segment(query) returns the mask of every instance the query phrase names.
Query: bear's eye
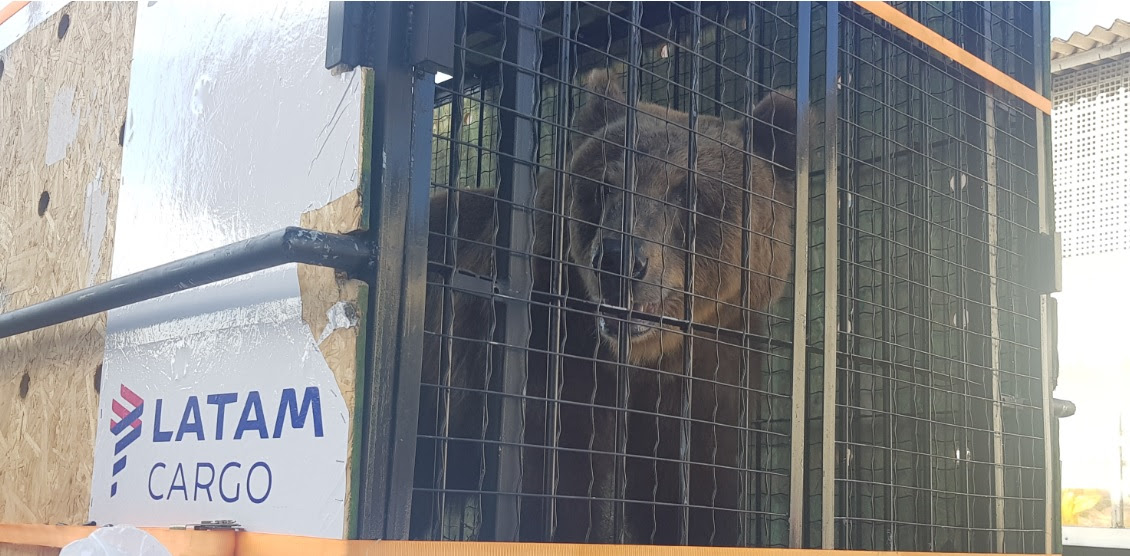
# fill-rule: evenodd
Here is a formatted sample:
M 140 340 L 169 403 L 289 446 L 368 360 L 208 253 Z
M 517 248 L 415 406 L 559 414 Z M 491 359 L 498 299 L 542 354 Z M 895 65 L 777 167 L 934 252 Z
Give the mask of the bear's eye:
M 686 186 L 685 182 L 677 185 L 669 190 L 666 200 L 669 203 L 677 207 L 685 207 L 687 198 L 686 195 Z
M 584 206 L 590 206 L 600 201 L 600 195 L 599 191 L 600 187 L 596 184 L 586 180 L 582 181 L 577 181 L 573 183 L 573 189 L 575 198 Z
M 609 199 L 615 194 L 620 193 L 619 189 L 615 186 L 608 184 L 602 184 L 600 188 L 600 196 L 599 201 L 602 205 L 608 203 Z

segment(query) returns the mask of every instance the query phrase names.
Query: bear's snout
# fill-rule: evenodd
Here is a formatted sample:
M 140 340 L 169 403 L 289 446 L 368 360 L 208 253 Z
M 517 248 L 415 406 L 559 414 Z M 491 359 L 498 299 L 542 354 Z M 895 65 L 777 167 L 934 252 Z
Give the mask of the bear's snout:
M 610 237 L 605 237 L 602 241 L 594 256 L 593 265 L 599 276 L 601 288 L 601 301 L 609 305 L 620 307 L 627 307 L 629 300 L 621 298 L 621 284 L 624 279 L 630 279 L 633 283 L 642 279 L 646 275 L 648 264 L 648 259 L 641 256 L 639 241 L 634 239 L 630 245 L 632 253 L 624 254 L 624 243 L 620 238 Z

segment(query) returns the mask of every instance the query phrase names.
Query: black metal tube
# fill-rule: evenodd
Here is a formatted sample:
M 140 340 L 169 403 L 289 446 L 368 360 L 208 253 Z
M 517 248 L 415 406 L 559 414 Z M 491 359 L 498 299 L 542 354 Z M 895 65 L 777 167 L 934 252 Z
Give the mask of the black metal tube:
M 0 315 L 0 339 L 80 318 L 116 308 L 289 263 L 299 263 L 330 267 L 350 272 L 358 271 L 372 264 L 374 252 L 368 244 L 356 238 L 295 227 L 288 227 L 115 279 L 36 304 Z

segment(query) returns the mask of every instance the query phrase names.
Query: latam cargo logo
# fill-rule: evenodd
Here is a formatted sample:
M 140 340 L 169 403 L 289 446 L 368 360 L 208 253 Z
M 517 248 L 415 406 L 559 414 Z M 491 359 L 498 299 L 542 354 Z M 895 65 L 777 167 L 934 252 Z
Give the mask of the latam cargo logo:
M 116 496 L 118 484 L 116 477 L 126 468 L 127 458 L 123 452 L 142 435 L 142 422 L 140 418 L 143 412 L 144 400 L 122 383 L 120 389 L 120 400 L 116 398 L 112 400 L 112 410 L 118 420 L 110 420 L 110 431 L 115 438 L 114 451 L 114 461 L 111 475 L 115 477 L 110 487 L 110 497 Z
M 224 503 L 239 503 L 242 499 L 257 504 L 266 502 L 275 484 L 276 474 L 262 449 L 251 450 L 236 448 L 239 444 L 264 441 L 280 446 L 324 437 L 321 393 L 316 386 L 306 387 L 304 391 L 289 387 L 265 396 L 258 390 L 189 395 L 184 399 L 152 397 L 144 420 L 149 423 L 143 434 L 142 418 L 145 407 L 142 398 L 123 384 L 119 395 L 111 401 L 110 429 L 113 446 L 110 493 L 111 500 L 119 493 L 133 495 L 148 492 L 150 500 L 178 500 L 186 502 L 212 502 L 216 494 Z M 246 462 L 237 457 L 254 453 L 258 458 Z M 181 448 L 190 443 L 200 448 Z M 127 449 L 131 461 L 127 472 Z

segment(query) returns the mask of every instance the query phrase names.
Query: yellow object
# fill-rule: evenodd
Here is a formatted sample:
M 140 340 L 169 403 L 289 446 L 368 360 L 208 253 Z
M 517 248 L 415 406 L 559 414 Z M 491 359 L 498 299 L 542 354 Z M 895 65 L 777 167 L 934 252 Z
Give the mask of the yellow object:
M 1061 496 L 1061 505 L 1062 525 L 1067 526 L 1100 527 L 1112 527 L 1112 516 L 1113 508 L 1109 491 L 1102 489 L 1063 489 Z

